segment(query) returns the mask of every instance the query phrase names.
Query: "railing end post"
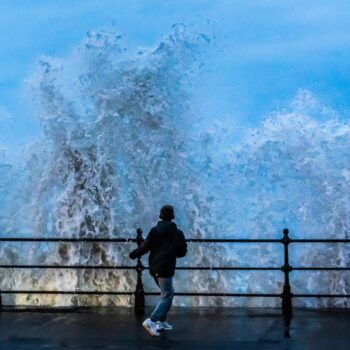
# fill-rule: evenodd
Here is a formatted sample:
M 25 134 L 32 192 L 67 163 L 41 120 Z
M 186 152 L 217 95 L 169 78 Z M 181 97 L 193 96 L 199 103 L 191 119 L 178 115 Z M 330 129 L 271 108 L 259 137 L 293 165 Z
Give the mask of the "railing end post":
M 290 286 L 285 286 L 284 288 L 281 296 L 282 300 L 282 314 L 285 315 L 289 316 L 292 315 L 293 311 L 292 300 L 293 294 L 291 293 Z
M 289 274 L 293 269 L 289 262 L 289 251 L 288 246 L 291 242 L 289 235 L 289 231 L 286 227 L 283 230 L 283 237 L 280 242 L 284 245 L 284 265 L 280 268 L 284 274 L 284 281 L 283 290 L 281 295 L 282 301 L 282 311 L 283 315 L 292 315 L 292 301 L 293 295 L 291 291 L 291 288 L 289 280 Z
M 137 228 L 137 229 L 136 233 L 137 231 L 136 242 L 138 247 L 143 243 L 144 239 L 142 234 L 143 232 L 141 228 Z
M 143 285 L 142 276 L 142 272 L 144 269 L 144 267 L 140 258 L 138 258 L 137 261 L 136 269 L 137 275 L 137 283 L 135 293 L 134 292 L 135 298 L 135 310 L 134 308 L 135 314 L 144 314 L 145 302 L 145 298 Z M 137 231 L 136 241 L 138 248 L 142 244 L 144 240 L 142 234 L 142 229 L 138 227 L 136 233 Z
M 283 231 L 283 236 L 281 240 L 280 240 L 282 244 L 285 244 L 283 245 L 288 246 L 292 241 L 289 235 L 289 230 L 286 228 L 284 228 Z

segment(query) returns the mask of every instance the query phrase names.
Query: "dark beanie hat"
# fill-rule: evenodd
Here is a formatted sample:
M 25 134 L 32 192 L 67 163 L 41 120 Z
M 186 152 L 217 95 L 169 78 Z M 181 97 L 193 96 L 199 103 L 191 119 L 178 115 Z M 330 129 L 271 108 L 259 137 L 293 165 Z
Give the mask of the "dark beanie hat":
M 175 218 L 173 206 L 169 205 L 164 205 L 160 210 L 159 218 L 166 221 L 170 221 Z

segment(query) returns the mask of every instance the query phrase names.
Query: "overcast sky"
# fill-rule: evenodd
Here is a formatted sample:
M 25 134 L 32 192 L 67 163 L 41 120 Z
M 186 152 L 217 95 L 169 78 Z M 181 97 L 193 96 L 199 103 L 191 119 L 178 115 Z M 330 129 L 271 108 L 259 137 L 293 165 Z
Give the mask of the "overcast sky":
M 30 76 L 39 55 L 64 56 L 73 47 L 83 40 L 87 31 L 105 28 L 114 28 L 124 34 L 132 44 L 143 46 L 153 45 L 169 32 L 172 24 L 179 22 L 190 23 L 198 19 L 210 20 L 214 29 L 218 47 L 207 84 L 198 92 L 206 107 L 203 113 L 214 115 L 226 114 L 249 123 L 258 122 L 265 113 L 287 104 L 299 89 L 309 89 L 329 105 L 349 115 L 350 101 L 350 0 L 254 0 L 71 0 L 0 0 L 0 144 L 8 147 L 15 153 L 25 144 L 37 136 L 39 128 L 37 119 L 23 102 L 22 89 L 23 81 Z

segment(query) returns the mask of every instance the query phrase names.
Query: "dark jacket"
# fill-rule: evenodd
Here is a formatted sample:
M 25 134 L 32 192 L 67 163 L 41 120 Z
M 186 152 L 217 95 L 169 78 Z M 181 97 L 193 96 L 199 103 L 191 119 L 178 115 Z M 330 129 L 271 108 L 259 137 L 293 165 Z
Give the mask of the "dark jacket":
M 174 222 L 170 221 L 159 221 L 157 225 L 151 229 L 147 237 L 140 247 L 131 252 L 129 256 L 132 259 L 140 257 L 150 251 L 149 258 L 149 262 L 150 274 L 155 277 L 171 277 L 175 275 L 176 258 L 184 257 L 187 252 L 187 244 L 183 232 L 179 230 Z

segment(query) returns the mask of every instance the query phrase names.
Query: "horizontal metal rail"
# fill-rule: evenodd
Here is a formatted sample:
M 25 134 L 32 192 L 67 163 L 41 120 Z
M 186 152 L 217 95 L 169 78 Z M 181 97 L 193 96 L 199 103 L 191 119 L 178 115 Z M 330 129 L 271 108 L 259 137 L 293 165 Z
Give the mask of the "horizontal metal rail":
M 135 270 L 135 266 L 123 266 L 91 265 L 38 265 L 21 265 L 1 264 L 0 268 L 11 269 L 9 268 L 30 269 L 103 269 L 110 270 L 115 269 L 122 270 L 126 269 L 131 270 Z
M 350 239 L 290 239 L 290 243 L 350 243 Z
M 82 295 L 86 294 L 87 295 L 134 295 L 133 291 L 120 292 L 108 291 L 83 291 L 79 290 L 75 291 L 55 290 L 48 291 L 44 290 L 38 290 L 34 291 L 28 290 L 5 290 L 1 293 L 8 294 L 61 294 L 72 295 L 77 294 Z M 220 293 L 198 292 L 177 292 L 173 294 L 176 296 L 202 296 L 217 297 L 221 296 L 234 297 L 281 297 L 281 294 L 255 293 Z M 157 296 L 161 294 L 158 292 L 145 292 L 144 295 L 149 296 Z
M 46 242 L 44 243 L 53 242 L 62 242 L 81 243 L 88 242 L 95 243 L 93 242 L 100 243 L 125 243 L 136 242 L 136 238 L 83 238 L 85 237 L 78 238 L 74 238 L 46 237 L 48 238 L 42 237 L 0 237 L 0 242 Z
M 25 269 L 82 269 L 111 270 L 115 269 L 119 270 L 135 270 L 135 266 L 109 265 L 45 265 L 23 265 L 1 264 L 0 268 L 8 269 L 12 268 Z M 224 267 L 191 266 L 187 267 L 176 267 L 176 270 L 184 270 L 193 271 L 197 270 L 218 271 L 283 271 L 284 267 Z M 290 267 L 290 271 L 296 270 L 305 271 L 309 270 L 312 271 L 339 271 L 350 271 L 350 267 Z M 142 270 L 149 270 L 149 267 L 143 265 Z
M 291 292 L 291 288 L 289 282 L 289 274 L 293 271 L 349 271 L 350 267 L 342 266 L 326 267 L 304 266 L 294 267 L 289 264 L 289 245 L 293 243 L 350 243 L 350 239 L 290 239 L 287 228 L 283 232 L 283 238 L 279 239 L 221 239 L 193 238 L 185 240 L 190 243 L 282 243 L 284 247 L 284 265 L 279 267 L 275 266 L 266 267 L 246 266 L 181 266 L 176 268 L 177 270 L 200 271 L 282 271 L 284 274 L 284 280 L 283 291 L 280 293 L 229 293 L 191 292 L 178 292 L 174 294 L 178 296 L 199 297 L 277 297 L 282 298 L 282 309 L 283 313 L 290 314 L 292 311 L 292 298 L 320 298 L 324 297 L 335 298 L 349 298 L 350 294 L 331 294 L 301 293 L 295 294 Z M 85 269 L 108 270 L 136 270 L 137 274 L 137 283 L 135 292 L 131 291 L 94 291 L 76 290 L 72 291 L 62 290 L 2 290 L 0 296 L 0 309 L 1 307 L 1 294 L 52 294 L 75 295 L 122 295 L 135 296 L 135 310 L 144 308 L 144 296 L 160 295 L 158 292 L 147 292 L 143 291 L 142 274 L 143 269 L 148 271 L 149 267 L 143 265 L 141 259 L 138 259 L 136 266 L 124 265 L 80 265 L 38 264 L 0 264 L 0 268 L 7 269 Z M 139 246 L 143 243 L 142 230 L 138 229 L 136 238 L 95 238 L 73 237 L 68 238 L 62 237 L 0 237 L 0 242 L 41 242 L 48 243 L 52 242 L 61 243 L 135 243 Z
M 79 237 L 75 238 L 55 237 L 0 237 L 0 242 L 46 242 L 44 243 L 53 242 L 82 243 L 86 242 L 95 243 L 135 243 L 137 239 L 133 238 L 89 238 Z M 282 240 L 284 239 L 226 239 L 204 238 L 191 238 L 186 240 L 186 242 L 191 243 L 283 243 Z M 289 239 L 289 244 L 296 243 L 350 243 L 350 239 Z
M 4 294 L 55 294 L 72 295 L 76 294 L 83 295 L 134 295 L 133 291 L 120 292 L 116 291 L 83 291 L 79 290 L 75 291 L 55 290 L 34 290 L 36 291 L 30 290 L 2 290 L 1 293 Z
M 208 293 L 204 292 L 200 293 L 188 292 L 176 292 L 178 293 L 174 293 L 174 295 L 179 296 L 194 296 L 215 297 L 281 297 L 281 294 L 258 293 Z M 145 295 L 158 295 L 161 293 L 153 292 L 146 292 Z
M 81 295 L 133 295 L 136 293 L 132 291 L 118 292 L 120 291 L 86 291 L 78 290 L 74 291 L 56 290 L 2 290 L 1 293 L 4 294 L 46 294 Z M 220 297 L 278 297 L 282 298 L 284 294 L 280 293 L 229 293 L 221 293 L 199 292 L 177 292 L 173 294 L 176 296 L 197 296 Z M 331 297 L 342 298 L 350 298 L 350 294 L 320 294 L 314 293 L 302 294 L 298 293 L 296 294 L 292 293 L 292 297 L 300 297 L 304 298 L 308 297 L 313 298 Z M 144 295 L 147 296 L 157 296 L 161 294 L 158 292 L 145 292 Z
M 100 243 L 125 243 L 136 242 L 136 239 L 132 238 L 82 238 L 84 237 L 79 238 L 41 237 L 0 237 L 0 242 L 46 242 L 44 243 L 53 242 L 81 243 L 83 242 Z M 206 238 L 208 239 L 200 238 L 193 238 L 189 239 L 186 239 L 186 242 L 191 243 L 281 243 L 281 239 L 216 239 Z
M 293 297 L 312 298 L 321 298 L 325 297 L 332 298 L 350 298 L 350 294 L 317 294 L 313 293 L 307 294 L 301 294 L 297 293 L 299 294 L 293 294 L 292 293 Z

